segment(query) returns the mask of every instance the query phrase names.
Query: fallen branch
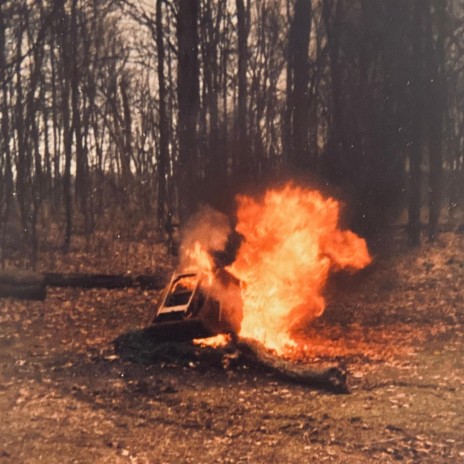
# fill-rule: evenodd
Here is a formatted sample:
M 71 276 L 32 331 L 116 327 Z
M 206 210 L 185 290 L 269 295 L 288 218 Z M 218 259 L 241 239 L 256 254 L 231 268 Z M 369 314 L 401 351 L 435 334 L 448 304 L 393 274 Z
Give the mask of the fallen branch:
M 132 277 L 123 275 L 90 274 L 73 274 L 51 273 L 45 274 L 45 279 L 48 286 L 59 287 L 99 288 L 113 289 L 131 287 L 133 286 L 133 281 Z
M 144 289 L 150 289 L 159 290 L 165 287 L 165 280 L 161 277 L 157 275 L 149 275 L 133 276 L 121 274 L 117 275 L 107 274 L 77 274 L 48 273 L 44 275 L 46 284 L 53 287 L 68 287 L 91 288 L 119 289 L 121 288 L 138 287 Z
M 43 285 L 45 281 L 44 276 L 39 273 L 29 271 L 17 270 L 2 270 L 0 273 L 0 284 L 13 285 L 11 286 L 17 285 L 34 286 Z
M 108 274 L 85 274 L 73 273 L 69 274 L 57 273 L 46 273 L 44 274 L 26 271 L 15 270 L 0 271 L 0 298 L 5 297 L 9 297 L 21 299 L 43 300 L 46 296 L 46 286 L 61 287 L 95 288 L 116 289 L 135 287 L 144 290 L 161 290 L 166 284 L 164 276 L 158 275 L 145 275 L 133 276 L 121 274 L 116 275 Z
M 5 270 L 0 272 L 0 298 L 11 298 L 31 300 L 44 300 L 46 296 L 46 288 L 44 276 L 37 273 L 25 271 L 17 271 Z
M 116 351 L 122 358 L 146 362 L 153 362 L 170 360 L 180 364 L 194 361 L 198 368 L 220 367 L 230 369 L 245 364 L 258 370 L 268 372 L 277 378 L 285 381 L 340 394 L 349 393 L 346 378 L 346 372 L 336 366 L 325 370 L 315 370 L 274 355 L 262 345 L 252 340 L 246 339 L 235 339 L 225 346 L 217 348 L 199 346 L 186 343 L 193 338 L 205 337 L 209 335 L 203 325 L 198 320 L 192 319 L 159 324 L 154 324 L 144 329 L 122 335 L 114 341 Z
M 20 285 L 12 284 L 0 283 L 0 298 L 11 298 L 29 300 L 44 300 L 46 297 L 46 285 Z
M 238 339 L 235 344 L 243 361 L 252 366 L 270 373 L 276 377 L 282 380 L 342 394 L 350 393 L 348 387 L 346 380 L 346 372 L 340 368 L 335 367 L 324 370 L 318 370 L 310 369 L 304 366 L 296 364 L 283 358 L 274 355 L 262 345 L 252 340 Z

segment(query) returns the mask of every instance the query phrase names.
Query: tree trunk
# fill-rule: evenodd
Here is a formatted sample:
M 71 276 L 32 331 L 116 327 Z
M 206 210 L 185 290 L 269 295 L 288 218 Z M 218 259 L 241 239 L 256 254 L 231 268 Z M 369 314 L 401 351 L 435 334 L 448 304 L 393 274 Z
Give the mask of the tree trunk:
M 426 53 L 429 81 L 427 94 L 428 108 L 427 115 L 428 129 L 429 179 L 429 214 L 428 237 L 431 242 L 437 238 L 442 199 L 442 176 L 443 172 L 442 159 L 443 133 L 444 129 L 443 125 L 446 102 L 446 79 L 444 75 L 445 61 L 444 31 L 445 23 L 445 15 L 443 2 L 439 1 L 434 2 L 434 14 L 429 0 L 427 0 L 426 45 Z M 435 41 L 434 39 L 433 22 L 436 22 L 438 31 Z
M 179 215 L 181 223 L 185 223 L 193 208 L 193 191 L 197 169 L 197 127 L 199 88 L 198 61 L 198 33 L 197 22 L 199 6 L 199 2 L 190 0 L 180 0 L 177 22 L 178 56 L 178 71 L 177 82 L 178 104 L 179 169 L 178 183 L 179 201 Z
M 63 194 L 65 210 L 65 229 L 63 250 L 66 254 L 69 250 L 73 226 L 72 184 L 71 174 L 72 152 L 72 131 L 69 100 L 70 101 L 71 72 L 72 68 L 71 56 L 72 52 L 70 48 L 68 29 L 68 19 L 65 10 L 65 0 L 59 0 L 58 13 L 57 36 L 61 38 L 60 48 L 61 53 L 62 73 L 62 106 L 61 104 L 65 162 L 63 178 Z
M 159 91 L 159 149 L 157 161 L 158 185 L 158 196 L 157 200 L 158 204 L 157 209 L 158 222 L 160 230 L 165 226 L 167 210 L 166 209 L 167 196 L 166 179 L 169 156 L 168 140 L 169 134 L 169 123 L 167 115 L 167 97 L 165 77 L 165 52 L 163 36 L 162 6 L 163 0 L 156 0 L 156 29 L 157 61 L 157 74 Z
M 251 166 L 250 158 L 251 154 L 248 144 L 247 121 L 247 78 L 246 74 L 248 62 L 247 57 L 248 49 L 247 51 L 248 30 L 244 0 L 236 0 L 238 37 L 238 97 L 237 128 L 238 172 L 243 175 L 249 173 Z
M 76 195 L 81 213 L 84 218 L 85 232 L 88 232 L 90 223 L 87 205 L 88 185 L 88 165 L 87 154 L 84 149 L 83 140 L 82 125 L 79 83 L 80 85 L 80 74 L 79 51 L 78 42 L 80 38 L 78 34 L 77 13 L 77 0 L 72 0 L 71 11 L 71 28 L 70 35 L 72 55 L 71 93 L 72 121 L 73 126 L 76 152 Z
M 61 200 L 61 187 L 62 189 L 60 166 L 60 151 L 61 149 L 59 141 L 58 107 L 59 108 L 57 92 L 57 87 L 58 75 L 56 67 L 55 51 L 56 43 L 56 31 L 52 28 L 50 40 L 50 57 L 51 79 L 51 107 L 52 115 L 53 137 L 53 206 L 55 214 L 57 215 L 59 211 Z
M 131 168 L 131 162 L 133 145 L 132 140 L 132 119 L 128 89 L 129 85 L 125 76 L 123 76 L 119 85 L 121 94 L 123 109 L 123 138 L 121 158 L 123 179 L 123 185 L 130 193 L 132 175 Z
M 219 26 L 222 20 L 223 12 L 223 4 L 217 4 L 218 8 L 216 18 L 213 14 L 211 2 L 206 2 L 203 9 L 200 22 L 201 26 L 201 54 L 203 61 L 203 88 L 205 92 L 205 97 L 203 101 L 204 110 L 203 114 L 208 116 L 205 126 L 207 147 L 206 152 L 206 158 L 204 162 L 206 169 L 206 173 L 207 183 L 223 180 L 226 165 L 223 151 L 219 145 L 219 121 L 218 98 L 219 86 L 218 79 L 220 64 L 217 50 L 219 42 L 218 38 L 220 33 Z
M 6 226 L 9 218 L 11 207 L 13 191 L 13 178 L 10 145 L 10 121 L 8 103 L 8 90 L 5 72 L 6 65 L 5 54 L 5 21 L 3 5 L 0 5 L 0 58 L 1 108 L 1 112 L 2 116 L 0 132 L 0 150 L 3 155 L 0 161 L 0 224 L 1 269 L 5 268 Z
M 410 179 L 409 187 L 408 230 L 408 241 L 411 246 L 418 246 L 420 242 L 421 219 L 420 215 L 421 207 L 421 167 L 423 143 L 423 100 L 424 96 L 423 87 L 423 45 L 422 41 L 423 33 L 423 0 L 415 0 L 414 4 L 412 22 L 412 47 L 410 93 L 410 122 L 411 142 L 409 155 Z
M 346 141 L 343 114 L 345 110 L 342 99 L 342 69 L 340 65 L 341 31 L 341 27 L 342 4 L 340 0 L 324 0 L 322 6 L 322 15 L 327 37 L 327 43 L 328 53 L 330 60 L 330 72 L 331 96 L 332 104 L 328 132 L 327 151 L 327 155 L 326 159 L 328 174 L 336 180 L 340 181 L 344 174 L 344 157 Z
M 290 78 L 293 85 L 287 98 L 287 105 L 290 106 L 291 118 L 291 134 L 292 139 L 290 155 L 290 161 L 292 166 L 300 170 L 307 170 L 309 166 L 308 136 L 309 114 L 308 104 L 309 102 L 309 61 L 308 57 L 309 49 L 309 42 L 311 27 L 311 0 L 297 0 L 295 4 L 294 13 L 290 31 L 289 46 L 289 58 Z
M 21 70 L 21 44 L 23 40 L 23 24 L 20 22 L 17 33 L 17 53 L 16 58 L 17 62 L 15 71 L 16 75 L 15 94 L 16 101 L 15 104 L 14 127 L 16 134 L 16 173 L 16 190 L 23 234 L 26 240 L 29 236 L 29 230 L 28 223 L 30 199 L 29 191 L 30 181 L 30 164 L 26 147 L 26 136 L 24 100 L 23 83 L 23 76 Z

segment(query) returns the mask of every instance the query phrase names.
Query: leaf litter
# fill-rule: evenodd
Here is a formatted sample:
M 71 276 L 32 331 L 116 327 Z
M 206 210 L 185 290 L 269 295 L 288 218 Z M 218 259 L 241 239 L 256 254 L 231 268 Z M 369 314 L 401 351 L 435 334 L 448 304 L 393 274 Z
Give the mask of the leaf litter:
M 333 279 L 327 292 L 329 305 L 325 314 L 300 335 L 308 339 L 308 348 L 299 355 L 298 362 L 323 367 L 338 364 L 348 369 L 352 394 L 345 398 L 277 381 L 269 375 L 238 364 L 229 354 L 186 344 L 156 352 L 156 348 L 126 345 L 127 352 L 123 355 L 114 348 L 114 339 L 143 329 L 158 294 L 137 289 L 107 290 L 50 289 L 46 302 L 0 301 L 0 462 L 96 463 L 261 462 L 301 463 L 310 461 L 358 463 L 385 462 L 463 463 L 464 449 L 462 434 L 463 421 L 464 341 L 463 326 L 464 236 L 447 232 L 437 243 L 411 251 L 399 246 L 357 276 L 340 275 Z M 100 263 L 77 251 L 60 264 L 56 255 L 53 263 L 62 271 L 79 269 L 103 272 L 111 268 L 111 262 Z M 136 258 L 130 260 L 132 273 L 148 271 L 143 258 L 138 270 Z M 159 260 L 168 274 L 171 264 L 160 252 Z M 143 246 L 133 246 L 134 253 L 143 253 Z

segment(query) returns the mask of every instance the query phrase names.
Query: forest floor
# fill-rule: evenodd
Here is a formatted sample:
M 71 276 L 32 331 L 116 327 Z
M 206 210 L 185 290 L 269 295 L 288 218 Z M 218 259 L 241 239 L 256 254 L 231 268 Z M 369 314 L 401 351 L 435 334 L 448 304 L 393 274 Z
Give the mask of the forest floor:
M 114 348 L 114 339 L 144 326 L 156 300 L 156 292 L 143 292 L 137 289 L 105 290 L 50 289 L 45 302 L 0 301 L 0 463 L 173 463 L 387 463 L 396 462 L 429 463 L 464 463 L 464 235 L 445 233 L 435 245 L 426 244 L 412 251 L 395 243 L 385 257 L 378 257 L 372 266 L 356 276 L 339 276 L 332 281 L 328 294 L 329 305 L 324 315 L 306 331 L 312 347 L 299 361 L 318 368 L 336 364 L 348 369 L 351 394 L 337 395 L 283 382 L 268 374 L 243 366 L 211 365 L 197 347 L 198 359 L 156 360 L 123 356 Z M 129 256 L 135 256 L 132 262 L 114 252 L 109 263 L 74 250 L 64 261 L 42 257 L 42 268 L 49 271 L 101 271 L 127 269 L 144 272 L 152 265 L 143 259 L 157 260 L 155 249 L 142 255 L 143 247 L 134 245 Z M 162 263 L 168 273 L 170 262 Z

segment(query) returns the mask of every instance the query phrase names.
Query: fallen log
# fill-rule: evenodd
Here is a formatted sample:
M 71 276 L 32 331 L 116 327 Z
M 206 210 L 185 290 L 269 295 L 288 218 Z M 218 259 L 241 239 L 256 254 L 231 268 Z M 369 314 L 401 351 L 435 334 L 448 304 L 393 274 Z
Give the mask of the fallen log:
M 0 298 L 12 298 L 26 300 L 44 300 L 46 297 L 46 285 L 19 285 L 3 283 L 0 283 Z
M 274 355 L 262 345 L 252 340 L 244 339 L 237 339 L 235 344 L 240 356 L 245 363 L 255 368 L 263 370 L 270 373 L 281 380 L 324 390 L 339 394 L 345 394 L 350 392 L 346 380 L 346 372 L 338 367 L 334 367 L 324 370 L 315 370 L 292 362 L 278 356 Z
M 98 288 L 115 289 L 119 288 L 132 287 L 133 285 L 133 280 L 131 276 L 119 275 L 93 274 L 73 274 L 51 273 L 45 273 L 45 279 L 47 286 L 60 287 Z
M 274 355 L 262 345 L 252 340 L 246 339 L 233 339 L 225 346 L 215 348 L 188 343 L 194 337 L 205 337 L 209 335 L 197 320 L 193 319 L 152 325 L 146 328 L 119 336 L 114 342 L 116 351 L 121 358 L 141 362 L 164 362 L 168 359 L 174 363 L 183 365 L 193 361 L 198 369 L 213 367 L 232 369 L 242 365 L 246 365 L 255 369 L 266 372 L 283 381 L 340 394 L 349 393 L 345 371 L 338 367 L 334 367 L 324 370 L 317 370 L 285 359 Z
M 43 285 L 45 282 L 44 276 L 42 274 L 30 271 L 18 270 L 0 270 L 0 284 L 13 285 L 11 286 L 19 285 L 32 286 L 36 286 Z
M 137 286 L 145 290 L 160 290 L 164 288 L 167 283 L 166 276 L 158 274 L 159 275 L 141 275 L 134 277 L 134 286 Z
M 43 300 L 46 296 L 46 287 L 75 287 L 88 289 L 93 288 L 118 289 L 131 287 L 135 287 L 145 290 L 159 290 L 163 289 L 166 283 L 165 278 L 161 275 L 145 275 L 133 276 L 122 274 L 115 275 L 109 274 L 90 274 L 72 273 L 68 274 L 60 273 L 47 273 L 43 274 L 34 272 L 18 270 L 4 270 L 0 272 L 0 298 L 5 297 L 9 297 L 21 299 Z
M 142 289 L 153 290 L 159 290 L 165 287 L 165 281 L 161 276 L 155 275 L 147 275 L 133 276 L 122 274 L 86 274 L 74 273 L 70 274 L 56 273 L 46 273 L 44 276 L 46 285 L 54 287 L 63 287 L 94 288 L 117 289 L 134 287 L 138 287 Z
M 46 286 L 44 276 L 34 272 L 11 270 L 0 271 L 0 298 L 11 298 L 31 300 L 44 300 L 46 297 Z

